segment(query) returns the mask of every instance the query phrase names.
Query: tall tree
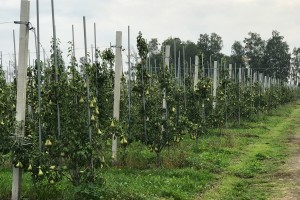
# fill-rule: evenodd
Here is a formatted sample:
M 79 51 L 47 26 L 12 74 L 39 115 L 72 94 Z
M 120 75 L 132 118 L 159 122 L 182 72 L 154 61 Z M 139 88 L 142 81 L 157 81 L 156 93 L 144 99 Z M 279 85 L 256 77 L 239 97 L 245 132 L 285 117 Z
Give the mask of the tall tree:
M 162 54 L 159 48 L 160 43 L 159 45 L 157 38 L 153 38 L 149 41 L 148 45 L 150 66 L 152 67 L 152 71 L 157 71 L 159 68 L 159 63 L 163 62 L 162 61 Z M 156 63 L 156 67 L 155 69 L 155 65 Z
M 221 36 L 215 33 L 211 33 L 210 35 L 206 34 L 200 34 L 197 44 L 201 53 L 203 54 L 204 58 L 204 63 L 210 62 L 214 60 L 219 60 L 221 59 L 223 55 L 220 54 L 220 52 L 223 46 L 223 42 Z
M 174 38 L 170 37 L 165 40 L 164 40 L 162 44 L 163 46 L 170 45 L 170 64 L 173 64 L 173 66 L 175 62 L 174 55 L 174 47 L 176 50 L 176 59 L 178 59 L 179 53 L 180 50 L 181 52 L 181 56 L 182 54 L 182 47 L 183 43 L 180 38 L 176 38 L 176 37 Z
M 244 67 L 245 65 L 244 58 L 245 54 L 245 50 L 240 41 L 235 41 L 231 47 L 231 60 L 232 64 L 236 64 L 238 66 Z
M 193 64 L 194 62 L 195 64 L 195 57 L 197 54 L 198 56 L 200 52 L 198 46 L 193 42 L 189 40 L 185 42 L 184 41 L 185 49 L 185 57 L 186 61 L 189 61 L 190 57 Z
M 263 67 L 262 64 L 264 55 L 265 47 L 265 41 L 261 38 L 259 34 L 250 32 L 248 33 L 249 37 L 244 39 L 245 47 L 245 53 L 247 60 L 247 61 L 251 68 L 256 70 L 260 72 L 264 72 L 265 70 L 261 67 Z
M 211 33 L 210 38 L 210 49 L 212 53 L 219 53 L 221 50 L 223 46 L 223 42 L 221 36 L 219 36 L 219 35 L 215 33 Z
M 298 77 L 299 79 L 300 69 L 300 48 L 296 48 L 296 46 L 293 50 L 292 54 L 291 63 L 291 71 L 290 76 L 291 74 L 291 80 L 295 81 L 299 80 Z
M 159 53 L 159 44 L 157 38 L 153 38 L 149 41 L 148 46 L 148 47 L 150 55 L 157 54 Z
M 183 61 L 182 57 L 183 53 L 182 54 L 183 41 L 179 38 L 174 37 L 176 38 L 169 37 L 168 39 L 164 40 L 164 42 L 162 44 L 163 47 L 167 46 L 165 45 L 170 45 L 170 60 L 169 60 L 171 68 L 170 66 L 170 68 L 173 73 L 173 69 L 176 65 L 176 73 L 178 70 L 179 62 L 178 58 L 180 53 L 181 60 L 180 65 L 183 66 Z M 174 51 L 175 49 L 175 53 L 174 55 Z
M 279 35 L 281 34 L 277 31 L 272 31 L 272 36 L 267 42 L 267 43 L 264 54 L 263 61 L 263 65 L 265 69 L 265 72 L 270 75 L 275 75 L 275 77 L 286 80 L 287 79 L 289 75 L 290 65 L 291 54 L 289 52 L 289 48 L 288 44 L 284 41 L 283 42 L 284 37 Z

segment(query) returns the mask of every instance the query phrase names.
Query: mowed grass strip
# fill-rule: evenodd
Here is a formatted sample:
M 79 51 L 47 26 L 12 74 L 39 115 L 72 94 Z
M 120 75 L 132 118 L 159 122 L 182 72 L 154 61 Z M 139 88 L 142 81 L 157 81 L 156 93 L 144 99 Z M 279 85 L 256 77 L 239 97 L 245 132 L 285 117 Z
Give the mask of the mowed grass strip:
M 252 134 L 257 136 L 254 142 L 243 147 L 243 155 L 238 158 L 235 162 L 230 165 L 220 179 L 219 183 L 212 189 L 207 191 L 198 198 L 199 199 L 258 199 L 272 199 L 279 195 L 278 182 L 276 179 L 276 175 L 287 159 L 290 153 L 288 145 L 288 140 L 291 134 L 295 133 L 295 129 L 300 129 L 300 106 L 298 101 L 285 106 L 281 107 L 263 120 L 258 123 L 249 123 L 247 124 L 251 129 Z

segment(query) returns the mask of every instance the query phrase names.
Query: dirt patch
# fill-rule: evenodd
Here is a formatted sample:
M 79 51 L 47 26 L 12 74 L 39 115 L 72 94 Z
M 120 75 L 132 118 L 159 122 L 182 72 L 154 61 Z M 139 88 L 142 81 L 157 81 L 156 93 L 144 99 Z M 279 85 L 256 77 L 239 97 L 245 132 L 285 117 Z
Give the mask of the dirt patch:
M 248 133 L 246 134 L 241 134 L 237 136 L 241 137 L 254 138 L 259 138 L 259 136 L 254 134 Z
M 288 160 L 283 166 L 283 170 L 282 170 L 275 175 L 278 180 L 283 186 L 280 190 L 282 191 L 283 197 L 277 199 L 284 200 L 300 200 L 300 131 L 296 133 L 296 134 L 289 138 L 288 143 L 287 145 L 291 146 L 292 155 Z

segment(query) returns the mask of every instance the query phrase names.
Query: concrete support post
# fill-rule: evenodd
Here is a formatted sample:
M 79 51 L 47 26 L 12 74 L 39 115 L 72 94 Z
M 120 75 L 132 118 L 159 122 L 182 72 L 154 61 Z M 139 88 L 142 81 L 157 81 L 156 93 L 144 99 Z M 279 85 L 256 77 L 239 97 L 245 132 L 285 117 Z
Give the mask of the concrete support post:
M 19 41 L 19 53 L 17 75 L 17 91 L 16 114 L 16 122 L 18 125 L 15 130 L 16 138 L 21 143 L 24 136 L 25 128 L 25 122 L 26 100 L 26 79 L 27 75 L 28 53 L 29 27 L 28 24 L 20 24 Z M 13 167 L 12 191 L 12 200 L 19 200 L 21 195 L 22 169 Z M 30 2 L 26 0 L 22 0 L 21 3 L 20 22 L 29 22 Z
M 170 45 L 166 45 L 165 52 L 164 60 L 165 66 L 163 67 L 169 70 L 170 68 Z M 163 118 L 164 119 L 168 118 L 167 117 L 167 109 L 166 92 L 166 88 L 163 88 L 163 96 L 162 107 L 164 111 Z M 164 131 L 164 127 L 162 124 L 162 131 Z
M 233 78 L 232 77 L 232 64 L 229 64 L 229 79 Z
M 216 102 L 217 88 L 217 63 L 218 65 L 217 61 L 214 61 L 213 77 L 213 106 L 214 110 L 216 106 Z
M 122 50 L 122 33 L 121 31 L 117 31 L 116 34 L 116 40 L 115 57 L 116 55 L 115 64 L 115 71 L 114 90 L 114 97 L 113 112 L 113 116 L 115 120 L 119 120 L 120 102 L 120 85 L 121 81 L 122 63 L 122 54 L 121 56 Z M 112 163 L 114 164 L 117 160 L 117 137 L 114 132 L 112 136 Z
M 199 57 L 197 56 L 195 56 L 195 66 L 194 81 L 194 89 L 195 91 L 198 82 L 198 78 L 199 68 Z

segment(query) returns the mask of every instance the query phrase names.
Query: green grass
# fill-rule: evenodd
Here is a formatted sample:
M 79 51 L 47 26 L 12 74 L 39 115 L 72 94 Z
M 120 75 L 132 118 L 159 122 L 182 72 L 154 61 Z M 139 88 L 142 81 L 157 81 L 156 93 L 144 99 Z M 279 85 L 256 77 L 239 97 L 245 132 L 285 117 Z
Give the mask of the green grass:
M 202 199 L 272 199 L 272 197 L 279 195 L 277 189 L 276 180 L 274 176 L 289 155 L 287 143 L 289 135 L 293 133 L 296 127 L 294 125 L 295 120 L 300 116 L 300 107 L 296 103 L 291 105 L 280 108 L 271 115 L 261 122 L 257 124 L 249 124 L 254 134 L 258 136 L 252 143 L 243 147 L 243 155 L 239 157 L 238 161 L 234 163 L 226 170 L 217 186 L 211 190 L 205 192 Z
M 195 146 L 195 142 L 186 136 L 182 142 L 169 149 L 165 149 L 162 154 L 163 167 L 159 168 L 155 166 L 156 156 L 154 152 L 150 152 L 147 148 L 138 143 L 131 144 L 127 150 L 126 165 L 121 167 L 99 169 L 97 173 L 106 184 L 85 185 L 84 187 L 74 188 L 67 180 L 51 185 L 44 183 L 34 186 L 28 173 L 23 176 L 23 199 L 75 199 L 75 191 L 79 191 L 83 194 L 82 198 L 89 199 L 96 197 L 100 199 L 118 199 L 122 200 L 155 199 L 226 199 L 268 199 L 270 195 L 277 196 L 275 177 L 274 176 L 289 154 L 287 143 L 288 138 L 299 125 L 295 125 L 295 121 L 300 115 L 300 107 L 296 102 L 276 109 L 270 116 L 261 116 L 251 122 L 245 122 L 239 127 L 234 127 L 221 130 L 211 130 L 200 138 L 199 146 Z M 9 199 L 11 188 L 11 170 L 6 167 L 0 170 L 0 199 Z
M 163 197 L 173 199 L 190 199 L 190 194 L 191 194 L 203 191 L 207 186 L 213 179 L 213 174 L 206 171 L 195 170 L 191 168 L 185 168 L 183 169 L 177 169 L 171 170 L 167 169 L 145 170 L 140 171 L 134 170 L 119 170 L 115 169 L 107 171 L 103 174 L 105 178 L 108 183 L 111 183 L 107 188 L 106 192 L 110 192 L 109 196 L 113 197 L 116 199 L 158 199 Z
M 22 180 L 22 195 L 21 199 L 27 200 L 28 199 L 37 199 L 41 200 L 46 199 L 52 200 L 67 199 L 73 199 L 73 194 L 72 190 L 74 190 L 72 186 L 68 184 L 65 180 L 55 185 L 51 185 L 46 182 L 43 182 L 35 186 L 34 185 L 31 180 L 30 174 L 28 173 L 23 173 Z M 0 171 L 0 199 L 3 200 L 10 200 L 11 190 L 12 184 L 11 186 L 12 180 L 12 170 L 8 169 L 3 169 L 1 170 Z

